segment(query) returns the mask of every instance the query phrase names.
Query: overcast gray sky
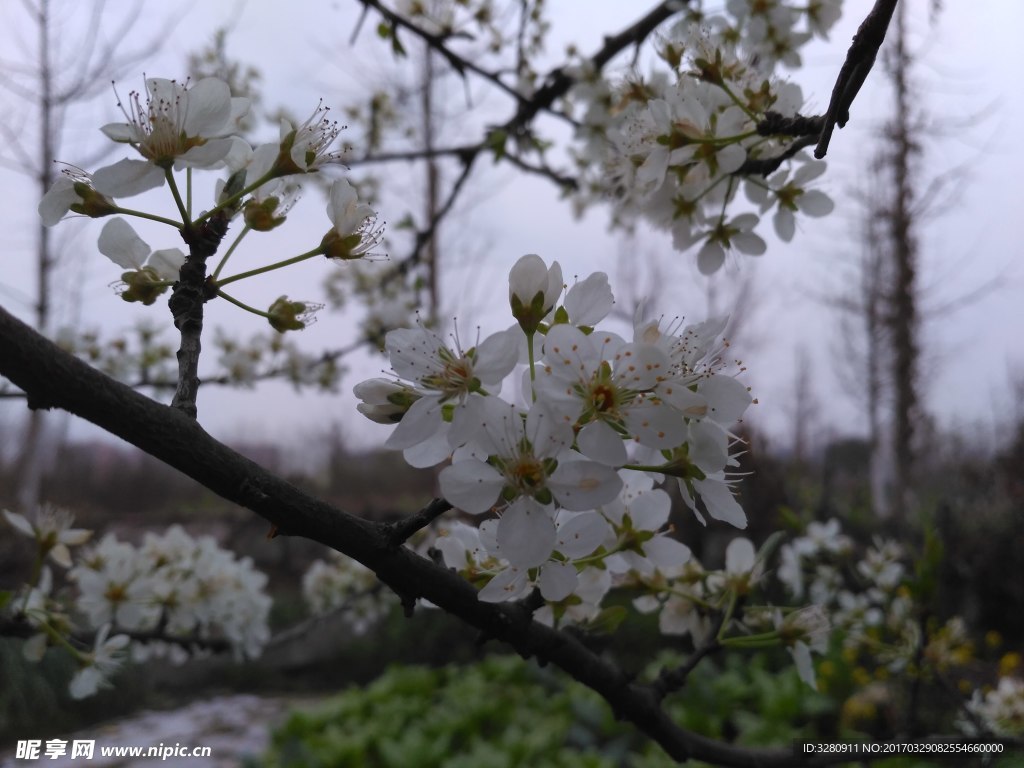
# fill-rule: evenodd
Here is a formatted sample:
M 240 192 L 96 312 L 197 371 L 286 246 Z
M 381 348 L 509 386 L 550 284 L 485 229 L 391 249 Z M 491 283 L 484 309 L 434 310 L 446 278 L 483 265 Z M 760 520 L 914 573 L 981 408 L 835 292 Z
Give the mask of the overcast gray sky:
M 1024 118 L 1019 77 L 1024 70 L 1024 54 L 1017 38 L 1024 25 L 1024 4 L 999 0 L 947 4 L 935 26 L 929 26 L 925 0 L 911 0 L 914 48 L 922 53 L 915 79 L 922 105 L 947 137 L 930 143 L 924 177 L 970 162 L 956 203 L 922 228 L 922 278 L 928 315 L 924 377 L 928 407 L 942 425 L 991 424 L 1010 408 L 1007 386 L 1012 371 L 1023 371 L 1024 273 L 1018 226 L 1024 158 L 1018 136 Z M 812 361 L 824 427 L 833 433 L 863 434 L 858 410 L 842 390 L 832 370 L 838 366 L 837 318 L 827 301 L 839 291 L 858 248 L 850 225 L 859 213 L 849 194 L 863 175 L 889 101 L 880 71 L 875 71 L 855 104 L 851 124 L 833 138 L 824 188 L 837 200 L 836 214 L 822 221 L 805 220 L 792 245 L 769 241 L 769 253 L 755 261 L 742 256 L 737 271 L 753 272 L 758 294 L 748 349 L 737 345 L 760 403 L 751 417 L 785 442 L 796 350 L 804 349 Z M 551 184 L 499 169 L 482 172 L 472 188 L 476 203 L 454 218 L 443 234 L 449 266 L 444 291 L 446 315 L 458 316 L 463 329 L 480 325 L 485 333 L 507 326 L 510 319 L 489 307 L 505 304 L 507 267 L 527 251 L 561 261 L 567 275 L 606 270 L 613 280 L 632 269 L 629 260 L 658 254 L 663 291 L 656 309 L 698 320 L 707 310 L 691 256 L 673 253 L 668 235 L 644 232 L 632 245 L 606 230 L 607 211 L 595 209 L 577 221 Z M 187 52 L 204 44 L 215 28 L 230 21 L 229 54 L 260 69 L 266 102 L 305 117 L 320 98 L 338 107 L 358 94 L 389 55 L 366 23 L 354 51 L 348 45 L 360 7 L 353 1 L 292 0 L 283 14 L 280 2 L 148 3 L 127 46 L 142 44 L 160 31 L 168 42 L 118 86 L 121 92 L 142 86 L 142 75 L 181 77 Z M 199 416 L 208 430 L 224 438 L 253 440 L 283 435 L 295 443 L 336 418 L 355 445 L 381 442 L 388 430 L 360 420 L 350 387 L 384 367 L 383 359 L 357 356 L 338 396 L 295 396 L 287 385 L 269 385 L 254 392 L 208 388 L 200 393 Z M 60 225 L 77 235 L 61 270 L 68 283 L 81 287 L 80 303 L 64 303 L 61 321 L 106 328 L 126 326 L 138 315 L 169 323 L 165 302 L 149 308 L 125 305 L 107 287 L 119 271 L 94 249 L 101 221 Z M 27 319 L 30 312 L 35 204 L 31 187 L 11 171 L 0 170 L 7 249 L 0 278 L 0 303 Z M 552 28 L 546 64 L 557 63 L 567 41 L 592 52 L 604 34 L 618 31 L 639 14 L 639 4 L 607 0 L 550 0 Z M 804 68 L 790 75 L 803 86 L 809 113 L 823 111 L 849 40 L 870 3 L 846 0 L 844 17 L 828 42 L 807 48 Z M 308 188 L 286 227 L 263 238 L 250 263 L 296 253 L 316 243 L 328 225 L 318 191 Z M 286 291 L 294 298 L 317 300 L 324 265 L 310 264 L 264 280 L 248 281 L 241 295 L 258 307 Z M 119 119 L 112 94 L 103 93 L 88 110 L 81 111 L 63 160 L 74 163 L 96 144 L 99 124 Z M 351 318 L 324 314 L 316 325 L 295 337 L 310 351 L 345 343 Z M 266 328 L 260 319 L 219 303 L 209 308 L 208 320 L 246 338 Z M 9 57 L 19 55 L 10 38 L 29 34 L 22 13 L 12 5 L 7 16 L 19 18 L 3 32 Z M 396 222 L 404 212 L 400 193 L 385 196 L 380 218 Z M 130 200 L 134 208 L 167 210 L 166 190 Z M 155 248 L 178 246 L 160 228 L 137 227 Z M 993 280 L 999 287 L 954 311 L 944 308 Z M 959 122 L 993 104 L 987 118 L 972 126 L 957 127 Z M 499 117 L 508 114 L 508 104 L 494 97 L 484 103 Z M 118 0 L 109 3 L 112 17 L 133 5 Z M 65 20 L 72 29 L 86 18 L 80 11 Z M 392 167 L 401 187 L 409 167 Z M 10 425 L 14 408 L 3 406 L 2 422 Z M 453 109 L 460 107 L 463 91 L 452 89 Z M 76 425 L 73 436 L 95 434 Z

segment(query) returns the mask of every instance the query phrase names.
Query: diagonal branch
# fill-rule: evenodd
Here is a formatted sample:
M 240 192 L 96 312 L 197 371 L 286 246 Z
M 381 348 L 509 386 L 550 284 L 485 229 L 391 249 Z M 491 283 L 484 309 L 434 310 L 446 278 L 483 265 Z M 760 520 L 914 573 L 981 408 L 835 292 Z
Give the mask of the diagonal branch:
M 525 657 L 533 656 L 556 665 L 606 698 L 618 717 L 629 721 L 678 761 L 697 759 L 724 766 L 774 768 L 797 765 L 816 766 L 843 762 L 844 755 L 795 756 L 791 749 L 753 749 L 722 743 L 680 728 L 667 716 L 654 687 L 634 682 L 615 664 L 591 650 L 571 634 L 537 623 L 523 606 L 479 602 L 476 589 L 460 576 L 394 543 L 392 527 L 359 519 L 307 494 L 215 440 L 194 420 L 175 408 L 164 406 L 103 374 L 62 350 L 0 307 L 0 373 L 28 393 L 28 405 L 33 408 L 61 408 L 95 424 L 175 468 L 226 499 L 246 507 L 272 524 L 280 534 L 301 536 L 325 544 L 371 568 L 382 581 L 408 602 L 424 598 L 484 633 L 507 643 Z

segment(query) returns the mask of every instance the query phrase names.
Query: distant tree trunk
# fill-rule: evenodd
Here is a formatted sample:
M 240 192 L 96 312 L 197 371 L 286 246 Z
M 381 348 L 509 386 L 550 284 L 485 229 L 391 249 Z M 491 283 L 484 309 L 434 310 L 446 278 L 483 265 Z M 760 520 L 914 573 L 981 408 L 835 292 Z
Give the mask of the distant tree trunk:
M 0 124 L 5 141 L 0 148 L 0 161 L 33 180 L 39 199 L 50 189 L 56 179 L 55 162 L 59 157 L 68 108 L 86 101 L 107 88 L 112 79 L 160 46 L 159 37 L 149 41 L 134 52 L 122 52 L 123 41 L 136 21 L 140 6 L 120 10 L 118 26 L 102 37 L 115 42 L 103 43 L 100 36 L 105 4 L 100 0 L 88 4 L 89 21 L 82 36 L 72 42 L 60 36 L 67 15 L 75 11 L 70 4 L 60 5 L 58 19 L 51 15 L 51 0 L 24 0 L 22 6 L 37 33 L 35 53 L 21 68 L 13 68 L 0 79 L 0 85 L 37 116 L 36 135 L 10 120 L 22 110 L 8 110 Z M 14 466 L 15 497 L 22 511 L 30 512 L 39 503 L 42 481 L 48 462 L 54 457 L 58 430 L 48 430 L 45 411 L 31 411 L 26 421 Z M 33 316 L 36 328 L 43 334 L 52 333 L 54 323 L 54 282 L 57 260 L 50 229 L 40 223 L 37 230 L 35 254 L 36 294 Z M 30 50 L 30 42 L 22 40 L 23 49 Z
M 426 163 L 426 178 L 425 221 L 433 221 L 439 209 L 439 191 L 440 171 L 437 159 L 430 154 L 435 148 L 434 138 L 435 124 L 434 94 L 436 74 L 434 70 L 434 52 L 425 44 L 423 53 L 424 64 L 421 88 L 422 130 L 423 148 L 427 156 Z M 438 227 L 435 227 L 424 249 L 424 259 L 427 266 L 428 276 L 429 305 L 428 320 L 435 327 L 438 320 L 440 296 L 439 287 L 439 266 L 438 262 L 439 246 Z
M 40 196 L 54 183 L 54 163 L 58 137 L 55 131 L 53 88 L 54 82 L 50 45 L 51 26 L 48 0 L 40 0 L 36 16 L 38 28 L 39 141 L 38 145 L 39 159 L 35 175 Z M 35 508 L 39 501 L 42 477 L 45 469 L 47 420 L 45 410 L 31 410 L 23 434 L 21 449 L 15 467 L 14 481 L 17 487 L 16 500 L 22 510 L 29 511 Z M 37 230 L 36 257 L 37 298 L 35 308 L 35 326 L 42 334 L 49 334 L 51 321 L 51 280 L 55 259 L 51 246 L 50 229 L 39 222 Z
M 894 90 L 895 112 L 887 128 L 892 178 L 892 206 L 889 217 L 894 283 L 888 320 L 892 339 L 893 423 L 894 514 L 905 515 L 912 494 L 915 457 L 915 421 L 919 416 L 919 310 L 917 303 L 918 244 L 915 229 L 913 177 L 912 162 L 921 149 L 912 137 L 913 105 L 908 86 L 908 74 L 912 61 L 906 47 L 906 2 L 897 7 L 892 49 L 888 52 L 888 67 Z
M 886 423 L 886 402 L 888 377 L 889 337 L 887 330 L 887 288 L 891 282 L 891 264 L 888 258 L 888 230 L 884 199 L 879 187 L 885 184 L 885 169 L 876 163 L 869 184 L 871 188 L 867 196 L 863 237 L 865 248 L 862 267 L 861 304 L 866 344 L 863 368 L 870 452 L 869 467 L 869 483 L 873 510 L 880 519 L 887 519 L 892 515 L 893 479 L 892 442 L 890 425 Z

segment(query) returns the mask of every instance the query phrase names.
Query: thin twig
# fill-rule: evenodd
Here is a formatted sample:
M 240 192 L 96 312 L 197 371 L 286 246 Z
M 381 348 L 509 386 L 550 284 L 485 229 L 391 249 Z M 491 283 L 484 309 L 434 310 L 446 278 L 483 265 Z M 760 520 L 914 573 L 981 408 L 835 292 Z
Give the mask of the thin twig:
M 417 513 L 401 520 L 385 524 L 384 532 L 393 547 L 399 547 L 411 538 L 414 534 L 428 526 L 443 514 L 453 508 L 449 502 L 442 498 L 435 498 L 425 507 Z
M 718 642 L 718 637 L 724 618 L 724 612 L 717 619 L 709 632 L 707 641 L 699 645 L 689 657 L 685 663 L 674 669 L 663 668 L 658 677 L 652 684 L 652 688 L 656 695 L 660 699 L 673 692 L 682 689 L 685 685 L 689 675 L 703 659 L 721 650 L 723 646 Z

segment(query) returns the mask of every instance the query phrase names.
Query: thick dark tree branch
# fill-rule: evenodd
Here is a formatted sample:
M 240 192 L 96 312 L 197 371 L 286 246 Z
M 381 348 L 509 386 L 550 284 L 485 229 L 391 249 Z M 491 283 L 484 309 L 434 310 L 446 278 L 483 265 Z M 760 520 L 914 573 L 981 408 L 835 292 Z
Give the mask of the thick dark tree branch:
M 814 155 L 819 160 L 826 155 L 831 137 L 835 126 L 844 127 L 850 118 L 849 109 L 872 68 L 879 50 L 883 42 L 898 0 L 876 0 L 875 4 L 857 31 L 835 84 Z
M 653 686 L 635 683 L 615 665 L 592 651 L 571 635 L 535 622 L 523 606 L 482 603 L 476 590 L 458 575 L 394 543 L 394 526 L 361 520 L 308 495 L 210 437 L 195 420 L 178 410 L 158 403 L 103 374 L 64 351 L 0 307 L 0 373 L 27 392 L 30 408 L 61 408 L 95 424 L 175 468 L 226 499 L 246 507 L 271 523 L 280 534 L 302 536 L 327 545 L 367 566 L 405 601 L 426 599 L 489 636 L 509 644 L 524 657 L 534 656 L 556 665 L 607 699 L 617 717 L 631 722 L 677 760 L 698 759 L 724 766 L 771 768 L 799 765 L 825 765 L 843 762 L 839 755 L 796 758 L 790 749 L 747 749 L 721 743 L 679 728 L 668 717 Z

